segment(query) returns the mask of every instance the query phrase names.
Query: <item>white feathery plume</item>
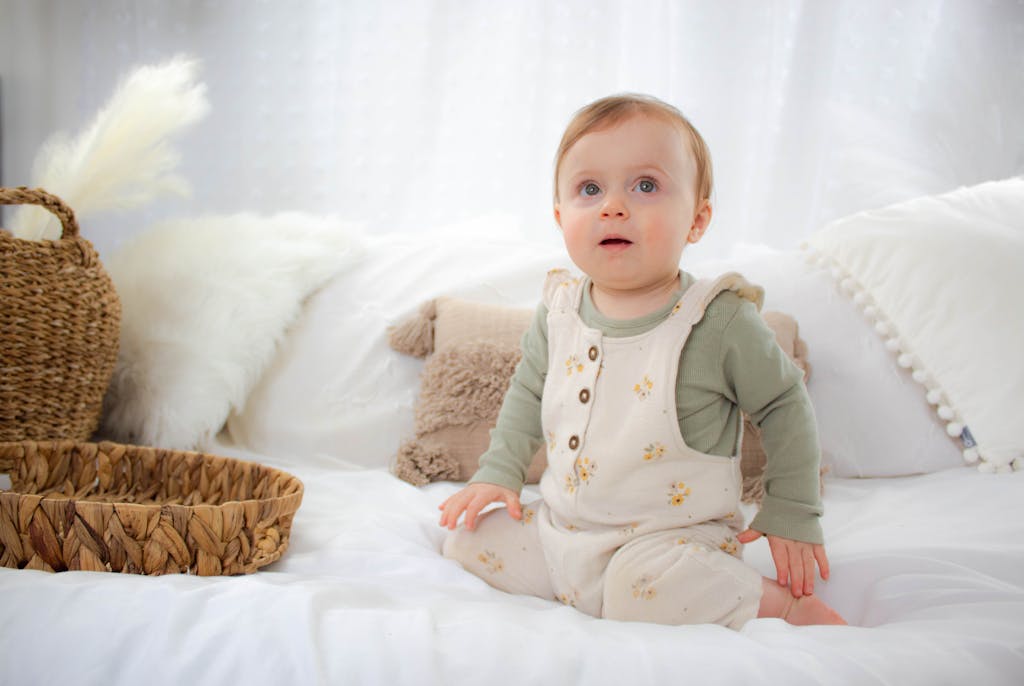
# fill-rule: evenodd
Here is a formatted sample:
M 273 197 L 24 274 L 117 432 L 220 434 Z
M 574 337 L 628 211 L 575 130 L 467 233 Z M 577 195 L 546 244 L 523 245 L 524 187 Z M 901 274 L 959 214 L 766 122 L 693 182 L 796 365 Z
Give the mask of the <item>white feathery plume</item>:
M 58 196 L 68 204 L 79 218 L 102 211 L 137 207 L 159 196 L 170 194 L 187 195 L 190 189 L 186 180 L 175 173 L 180 157 L 170 139 L 205 116 L 209 109 L 205 85 L 196 81 L 198 61 L 179 56 L 161 64 L 138 67 L 122 80 L 114 94 L 89 125 L 73 139 L 65 132 L 57 132 L 43 145 L 34 163 L 32 184 Z M 13 213 L 9 222 L 16 237 L 32 240 L 52 240 L 60 237 L 60 225 L 53 215 L 39 207 L 24 204 Z

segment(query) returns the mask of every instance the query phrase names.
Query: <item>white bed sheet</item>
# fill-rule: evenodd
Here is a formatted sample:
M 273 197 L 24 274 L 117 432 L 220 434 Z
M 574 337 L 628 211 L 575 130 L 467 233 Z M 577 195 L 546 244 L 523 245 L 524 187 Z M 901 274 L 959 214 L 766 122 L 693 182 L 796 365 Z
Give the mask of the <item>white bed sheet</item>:
M 618 684 L 670 683 L 819 684 L 1021 684 L 1024 673 L 1024 473 L 994 476 L 963 467 L 920 476 L 869 480 L 827 479 L 824 522 L 834 577 L 818 589 L 855 627 L 794 627 L 777 620 L 754 620 L 737 633 L 717 626 L 674 627 L 596 620 L 555 602 L 500 593 L 438 554 L 444 531 L 437 526 L 437 504 L 458 485 L 440 482 L 418 490 L 380 469 L 346 469 L 327 456 L 256 455 L 223 447 L 220 453 L 246 457 L 288 470 L 305 481 L 305 499 L 295 519 L 290 548 L 282 560 L 250 576 L 225 578 L 149 577 L 101 573 L 0 570 L 0 684 L 338 684 Z M 748 546 L 747 559 L 765 574 L 772 570 L 765 543 Z
M 389 350 L 385 328 L 413 312 L 423 301 L 444 293 L 515 306 L 535 302 L 543 273 L 565 256 L 515 240 L 481 243 L 466 238 L 477 234 L 471 226 L 443 237 L 390 237 L 368 241 L 365 259 L 310 299 L 275 360 L 226 431 L 249 449 L 215 444 L 208 451 L 254 460 L 290 471 L 307 487 L 285 558 L 250 576 L 229 578 L 155 577 L 73 572 L 58 574 L 0 569 L 0 684 L 83 684 L 555 684 L 737 683 L 750 684 L 970 684 L 974 686 L 1024 684 L 1024 473 L 982 474 L 922 440 L 934 418 L 902 397 L 871 384 L 850 385 L 847 369 L 856 369 L 870 381 L 885 378 L 894 362 L 880 353 L 865 373 L 862 356 L 836 345 L 844 337 L 860 343 L 872 330 L 854 317 L 841 328 L 831 301 L 805 306 L 817 290 L 798 278 L 785 290 L 787 272 L 777 265 L 752 276 L 774 281 L 771 307 L 796 314 L 812 354 L 811 390 L 823 417 L 861 419 L 844 433 L 823 420 L 828 440 L 873 464 L 930 474 L 861 480 L 827 477 L 823 523 L 834 577 L 817 591 L 854 625 L 847 627 L 794 627 L 777 620 L 753 620 L 739 633 L 715 626 L 675 627 L 595 620 L 552 601 L 505 595 L 441 557 L 437 505 L 459 486 L 442 482 L 418 489 L 390 475 L 384 466 L 411 429 L 420 362 Z M 765 574 L 773 573 L 766 543 L 761 540 L 747 548 L 747 560 Z

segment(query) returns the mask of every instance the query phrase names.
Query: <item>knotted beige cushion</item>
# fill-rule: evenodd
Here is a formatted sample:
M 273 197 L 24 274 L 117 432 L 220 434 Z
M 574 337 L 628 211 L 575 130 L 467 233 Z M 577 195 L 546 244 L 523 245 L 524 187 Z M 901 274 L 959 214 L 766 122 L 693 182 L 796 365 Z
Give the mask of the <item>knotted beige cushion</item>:
M 402 443 L 393 463 L 394 474 L 417 486 L 439 480 L 466 481 L 476 472 L 480 455 L 487 449 L 490 436 L 515 367 L 521 357 L 520 339 L 529 326 L 533 314 L 531 310 L 478 303 L 443 297 L 426 302 L 416 314 L 390 330 L 390 344 L 395 351 L 427 359 L 421 377 L 420 395 L 415 410 L 415 437 Z M 744 479 L 744 502 L 759 502 L 763 494 L 761 479 L 766 459 L 758 429 L 745 417 L 741 469 Z M 763 316 L 784 352 L 808 375 L 807 345 L 799 336 L 797 322 L 787 314 L 766 311 Z M 527 483 L 537 483 L 547 463 L 543 445 L 535 455 L 527 472 Z

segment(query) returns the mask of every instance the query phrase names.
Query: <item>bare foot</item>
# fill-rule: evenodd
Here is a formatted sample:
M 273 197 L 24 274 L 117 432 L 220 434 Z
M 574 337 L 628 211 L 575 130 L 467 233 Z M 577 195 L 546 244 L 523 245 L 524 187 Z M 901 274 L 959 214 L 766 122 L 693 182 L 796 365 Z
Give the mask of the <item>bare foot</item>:
M 847 623 L 840 615 L 817 596 L 812 595 L 794 599 L 787 612 L 782 617 L 786 622 L 796 625 L 846 625 Z
M 780 618 L 791 624 L 798 625 L 846 625 L 847 623 L 840 615 L 817 596 L 813 595 L 794 598 L 788 588 L 781 586 L 773 580 L 765 578 L 762 584 L 763 592 L 758 617 L 773 617 Z

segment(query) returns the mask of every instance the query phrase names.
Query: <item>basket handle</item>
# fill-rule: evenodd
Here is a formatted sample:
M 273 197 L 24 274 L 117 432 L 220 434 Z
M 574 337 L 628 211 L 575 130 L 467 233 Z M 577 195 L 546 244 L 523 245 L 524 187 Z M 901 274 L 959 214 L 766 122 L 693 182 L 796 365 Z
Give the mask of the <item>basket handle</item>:
M 58 197 L 47 192 L 40 188 L 32 189 L 23 186 L 15 188 L 0 187 L 0 204 L 7 205 L 32 204 L 40 206 L 54 214 L 60 221 L 62 225 L 62 232 L 61 239 L 68 238 L 77 238 L 79 234 L 79 226 L 72 210 Z

